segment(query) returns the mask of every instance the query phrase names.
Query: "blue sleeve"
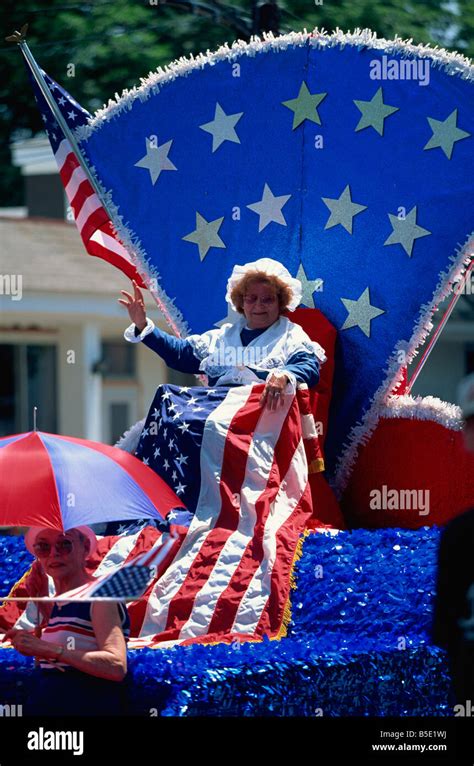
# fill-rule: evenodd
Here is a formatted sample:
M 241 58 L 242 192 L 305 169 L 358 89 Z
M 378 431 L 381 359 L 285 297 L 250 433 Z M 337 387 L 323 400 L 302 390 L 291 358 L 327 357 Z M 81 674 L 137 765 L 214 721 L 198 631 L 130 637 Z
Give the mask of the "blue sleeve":
M 309 388 L 316 386 L 319 380 L 320 363 L 315 355 L 303 352 L 297 352 L 290 357 L 284 368 L 291 372 L 295 375 L 297 382 L 306 383 Z M 262 371 L 250 368 L 261 380 L 266 380 L 269 371 Z
M 298 382 L 306 383 L 310 389 L 318 384 L 320 375 L 320 365 L 319 361 L 315 355 L 303 352 L 297 352 L 290 357 L 284 369 L 287 369 L 294 374 Z
M 155 327 L 141 342 L 160 356 L 168 366 L 180 372 L 189 373 L 199 373 L 200 359 L 195 356 L 192 346 L 186 339 L 177 338 Z M 135 336 L 139 335 L 139 330 L 135 327 Z

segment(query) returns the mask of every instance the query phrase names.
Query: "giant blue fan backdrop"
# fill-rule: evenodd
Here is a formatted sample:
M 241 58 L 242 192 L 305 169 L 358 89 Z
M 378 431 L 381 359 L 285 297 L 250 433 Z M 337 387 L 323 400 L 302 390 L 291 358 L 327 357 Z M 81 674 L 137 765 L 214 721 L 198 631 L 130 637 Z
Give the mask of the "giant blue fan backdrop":
M 304 281 L 304 305 L 321 309 L 338 330 L 334 396 L 326 445 L 328 476 L 338 491 L 342 491 L 355 460 L 358 445 L 375 427 L 378 405 L 400 379 L 401 366 L 411 359 L 429 329 L 433 308 L 462 274 L 473 252 L 474 208 L 474 67 L 463 56 L 403 42 L 381 40 L 368 30 L 351 33 L 299 33 L 225 46 L 214 53 L 180 60 L 142 80 L 142 85 L 112 102 L 76 133 L 84 154 L 109 203 L 119 236 L 159 286 L 159 291 L 182 334 L 203 332 L 226 319 L 226 282 L 234 264 L 273 256 Z

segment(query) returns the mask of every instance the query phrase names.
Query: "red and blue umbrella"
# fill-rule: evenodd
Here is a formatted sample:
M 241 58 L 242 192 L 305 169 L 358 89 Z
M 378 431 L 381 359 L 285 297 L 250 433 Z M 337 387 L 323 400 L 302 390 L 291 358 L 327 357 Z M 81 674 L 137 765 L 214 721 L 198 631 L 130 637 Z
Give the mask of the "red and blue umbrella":
M 132 455 L 120 449 L 96 442 L 73 437 L 35 431 L 0 438 L 0 526 L 41 526 L 64 530 L 81 525 L 88 525 L 100 522 L 140 519 L 163 519 L 171 508 L 183 507 L 183 503 L 168 485 L 153 471 Z

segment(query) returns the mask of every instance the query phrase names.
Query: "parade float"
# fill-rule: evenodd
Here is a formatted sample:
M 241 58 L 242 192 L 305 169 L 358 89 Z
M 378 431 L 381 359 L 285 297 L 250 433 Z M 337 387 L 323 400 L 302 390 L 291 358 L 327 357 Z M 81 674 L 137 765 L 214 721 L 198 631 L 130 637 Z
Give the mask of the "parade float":
M 261 568 L 282 564 L 268 620 L 228 620 L 233 601 L 225 589 L 211 595 L 220 606 L 208 620 L 204 583 L 189 587 L 189 551 L 197 538 L 211 530 L 218 540 L 241 529 L 242 506 L 237 507 L 232 529 L 217 497 L 199 518 L 199 493 L 208 491 L 213 479 L 204 473 L 184 506 L 194 505 L 190 525 L 176 524 L 177 550 L 149 587 L 146 615 L 143 599 L 128 604 L 136 624 L 129 654 L 133 680 L 131 713 L 167 715 L 376 715 L 451 715 L 445 653 L 430 640 L 439 528 L 474 504 L 474 457 L 463 448 L 461 410 L 453 403 L 412 395 L 406 371 L 426 344 L 439 305 L 468 282 L 474 249 L 473 116 L 473 65 L 461 55 L 397 39 L 387 42 L 368 30 L 328 34 L 316 30 L 225 45 L 217 51 L 181 59 L 154 72 L 90 117 L 75 101 L 62 108 L 51 100 L 68 94 L 37 68 L 21 35 L 17 40 L 29 64 L 40 109 L 48 105 L 64 133 L 51 141 L 63 175 L 76 173 L 97 210 L 96 234 L 80 232 L 90 253 L 112 261 L 106 237 L 116 237 L 115 253 L 126 273 L 148 288 L 170 329 L 181 337 L 204 332 L 232 318 L 225 298 L 227 277 L 235 264 L 268 256 L 282 263 L 303 285 L 302 305 L 290 315 L 326 353 L 318 387 L 294 405 L 312 422 L 305 507 L 282 542 L 275 533 L 273 553 L 265 549 L 265 530 L 253 559 Z M 115 447 L 143 461 L 143 446 L 163 399 L 191 395 L 176 386 L 160 386 L 154 408 Z M 18 702 L 26 696 L 31 661 L 4 648 L 0 658 L 1 682 Z M 2 580 L 5 594 L 32 561 L 18 540 L 2 538 Z M 180 496 L 179 486 L 158 460 L 151 466 L 145 463 Z M 171 579 L 183 596 L 166 622 L 159 615 L 172 604 Z M 20 618 L 17 605 L 4 602 L 3 627 Z M 101 560 L 116 543 L 117 535 L 102 538 Z M 196 578 L 209 563 L 205 558 L 191 561 Z M 264 511 L 269 520 L 279 486 Z M 249 435 L 259 428 L 256 406 Z M 245 507 L 259 520 L 256 500 Z M 239 421 L 233 432 L 245 436 L 245 422 Z M 254 526 L 243 542 L 254 545 Z M 190 599 L 196 623 L 189 627 Z M 9 593 L 19 595 L 25 580 Z M 175 416 L 162 408 L 161 419 Z

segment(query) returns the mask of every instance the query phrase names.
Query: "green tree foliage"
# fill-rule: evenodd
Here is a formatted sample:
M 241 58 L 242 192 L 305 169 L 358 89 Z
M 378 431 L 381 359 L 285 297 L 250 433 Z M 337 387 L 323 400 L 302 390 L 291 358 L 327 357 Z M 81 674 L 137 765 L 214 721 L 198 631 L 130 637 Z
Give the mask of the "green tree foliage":
M 252 7 L 258 5 L 257 0 L 198 0 L 164 5 L 156 0 L 32 0 L 26 5 L 13 0 L 2 0 L 0 11 L 2 38 L 29 22 L 28 42 L 39 64 L 69 91 L 84 107 L 93 112 L 115 94 L 138 83 L 148 72 L 179 57 L 215 48 L 227 41 L 230 45 L 235 39 L 247 39 L 252 30 Z M 474 0 L 454 0 L 444 3 L 437 0 L 323 0 L 280 0 L 280 31 L 323 28 L 330 32 L 338 27 L 344 30 L 368 27 L 387 39 L 398 36 L 458 50 L 471 57 L 474 49 Z M 15 44 L 3 42 L 0 46 L 0 161 L 0 206 L 22 204 L 22 185 L 18 170 L 10 166 L 9 142 L 16 137 L 33 135 L 42 129 L 42 122 L 35 104 L 20 52 Z

